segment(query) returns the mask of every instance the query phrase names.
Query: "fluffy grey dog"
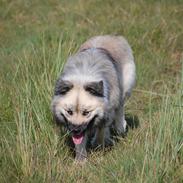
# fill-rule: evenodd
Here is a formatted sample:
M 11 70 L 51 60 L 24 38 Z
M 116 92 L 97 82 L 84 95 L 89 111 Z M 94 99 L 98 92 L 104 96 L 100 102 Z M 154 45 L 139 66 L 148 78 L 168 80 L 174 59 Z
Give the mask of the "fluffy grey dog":
M 121 134 L 125 133 L 127 124 L 125 120 L 124 111 L 124 104 L 126 97 L 130 95 L 135 83 L 135 66 L 131 48 L 126 40 L 121 36 L 112 36 L 106 35 L 104 36 L 97 36 L 90 39 L 84 43 L 76 54 L 68 58 L 63 71 L 56 83 L 54 96 L 52 102 L 52 111 L 55 118 L 58 123 L 66 127 L 69 131 L 75 146 L 76 155 L 76 159 L 80 161 L 85 159 L 87 155 L 86 146 L 89 134 L 93 133 L 92 145 L 100 145 L 104 146 L 113 143 L 112 139 L 110 137 L 110 129 L 112 125 L 117 133 Z

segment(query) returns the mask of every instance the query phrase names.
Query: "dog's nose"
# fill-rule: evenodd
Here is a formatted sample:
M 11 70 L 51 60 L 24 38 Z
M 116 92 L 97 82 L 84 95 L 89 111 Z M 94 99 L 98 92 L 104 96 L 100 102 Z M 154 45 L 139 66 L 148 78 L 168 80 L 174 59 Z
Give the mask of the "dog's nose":
M 78 134 L 82 133 L 86 128 L 86 125 L 77 125 L 70 123 L 68 125 L 69 130 L 73 133 Z
M 78 133 L 81 131 L 81 126 L 80 125 L 76 125 L 71 123 L 69 123 L 68 127 L 71 132 Z

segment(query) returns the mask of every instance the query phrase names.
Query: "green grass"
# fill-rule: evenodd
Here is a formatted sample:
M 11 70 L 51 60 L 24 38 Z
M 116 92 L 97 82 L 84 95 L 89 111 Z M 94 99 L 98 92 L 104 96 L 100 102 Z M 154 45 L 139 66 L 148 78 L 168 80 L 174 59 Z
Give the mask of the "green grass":
M 0 127 L 0 182 L 130 182 L 183 182 L 183 52 L 183 4 L 181 0 L 164 0 L 160 1 L 144 0 L 135 1 L 119 0 L 114 1 L 110 0 L 87 0 L 56 1 L 48 0 L 36 1 L 20 0 L 12 1 L 0 0 L 0 7 Z M 90 152 L 86 165 L 81 166 L 75 165 L 72 154 L 64 143 L 65 134 L 60 134 L 59 128 L 54 124 L 50 110 L 50 104 L 55 81 L 62 69 L 66 59 L 70 54 L 74 53 L 82 42 L 92 36 L 101 34 L 115 34 L 124 35 L 132 46 L 137 66 L 137 84 L 132 96 L 126 105 L 126 114 L 133 116 L 137 116 L 141 125 L 135 129 L 130 129 L 127 138 L 122 139 L 109 151 Z

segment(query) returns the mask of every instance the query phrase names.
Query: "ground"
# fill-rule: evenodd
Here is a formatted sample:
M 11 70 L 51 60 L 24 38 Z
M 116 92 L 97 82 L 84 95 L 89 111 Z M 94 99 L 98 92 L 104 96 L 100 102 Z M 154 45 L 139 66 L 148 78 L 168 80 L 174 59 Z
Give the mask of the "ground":
M 25 0 L 0 0 L 0 7 L 0 128 L 0 182 L 130 182 L 183 182 L 183 73 L 182 65 L 183 57 L 183 2 L 179 0 L 140 0 L 136 1 L 118 0 L 87 0 L 54 1 L 50 0 L 31 1 Z M 55 124 L 50 111 L 50 104 L 56 79 L 62 70 L 66 58 L 71 54 L 75 53 L 81 43 L 93 35 L 112 34 L 122 35 L 127 38 L 133 49 L 137 70 L 137 83 L 131 97 L 126 104 L 127 122 L 134 121 L 134 126 L 130 128 L 126 137 L 119 140 L 112 149 L 103 151 L 91 152 L 86 163 L 82 166 L 75 165 L 72 153 L 64 142 L 66 135 L 62 134 Z

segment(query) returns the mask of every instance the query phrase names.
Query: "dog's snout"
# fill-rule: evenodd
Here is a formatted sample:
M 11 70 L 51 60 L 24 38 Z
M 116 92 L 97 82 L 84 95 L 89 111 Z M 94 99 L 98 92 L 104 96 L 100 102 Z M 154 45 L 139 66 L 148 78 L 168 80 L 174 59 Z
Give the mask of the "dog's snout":
M 82 129 L 80 128 L 76 128 L 75 130 L 74 128 L 72 132 L 76 134 L 78 134 L 82 133 Z
M 77 125 L 70 123 L 68 125 L 69 130 L 74 133 L 79 134 L 83 132 L 86 128 L 86 125 Z

